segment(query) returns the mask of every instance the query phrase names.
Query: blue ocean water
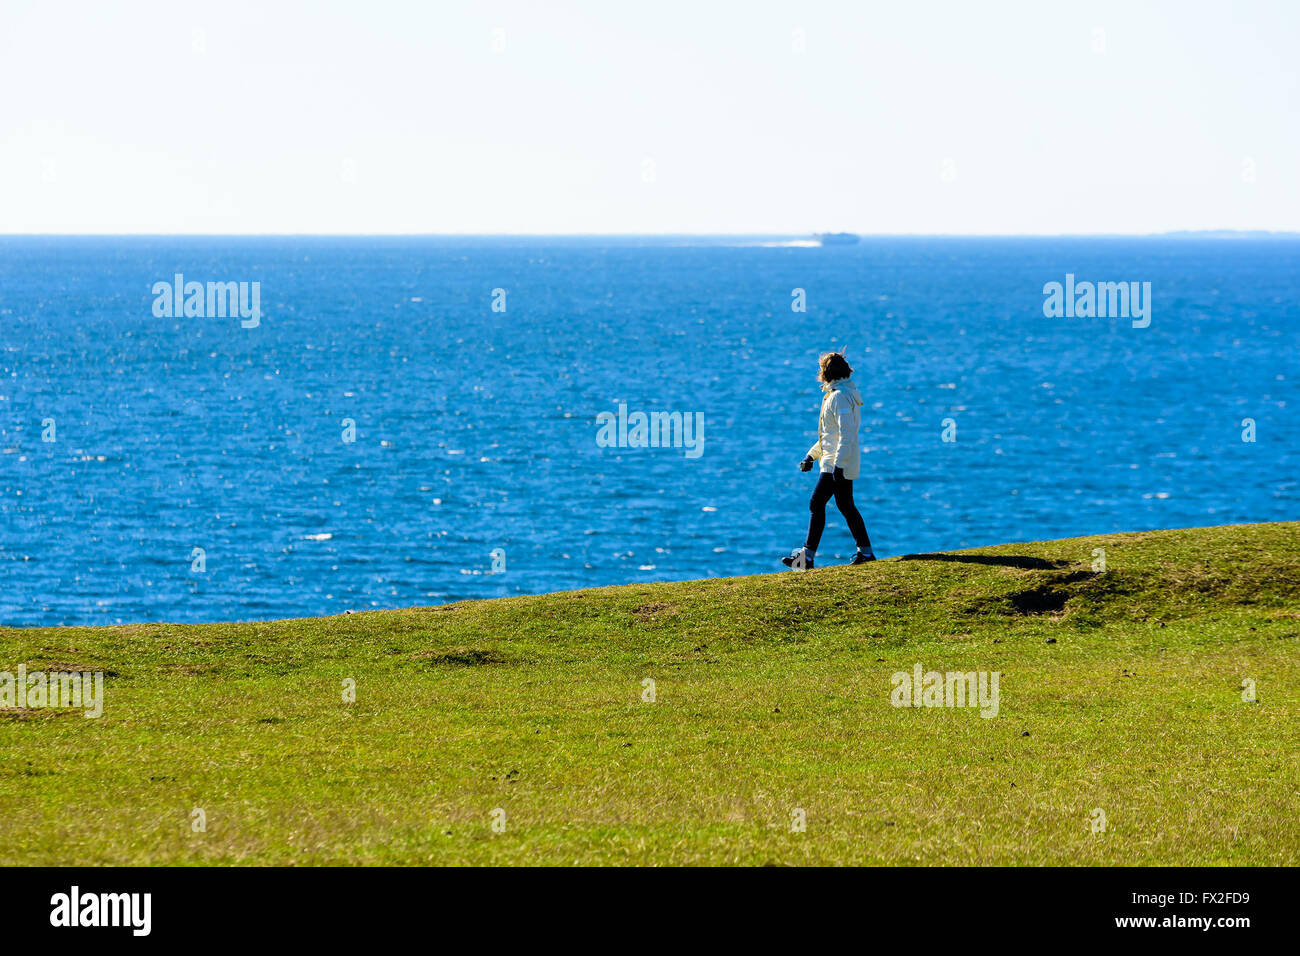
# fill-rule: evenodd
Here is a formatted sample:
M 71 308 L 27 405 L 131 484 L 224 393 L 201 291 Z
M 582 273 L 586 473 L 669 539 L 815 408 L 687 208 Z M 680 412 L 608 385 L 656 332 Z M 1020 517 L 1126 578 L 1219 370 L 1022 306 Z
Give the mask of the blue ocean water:
M 110 238 L 0 237 L 0 623 L 9 625 L 267 619 L 624 583 L 772 572 L 802 537 L 812 479 L 795 466 L 816 435 L 816 355 L 845 346 L 864 398 L 863 471 L 855 491 L 879 556 L 1105 532 L 1300 518 L 1296 359 L 1300 342 L 1300 243 L 1291 240 L 878 238 L 847 247 L 810 248 L 751 238 Z M 1151 282 L 1151 326 L 1110 318 L 1045 318 L 1043 285 L 1071 273 L 1079 280 Z M 155 317 L 153 285 L 178 273 L 193 281 L 259 281 L 262 317 L 256 329 L 231 318 Z M 697 459 L 681 448 L 598 448 L 596 416 L 623 403 L 631 410 L 702 412 L 705 442 Z M 852 542 L 833 508 L 818 561 L 851 554 Z M 804 289 L 807 312 L 792 312 L 793 289 Z M 1255 421 L 1255 442 L 1243 441 L 1244 419 Z

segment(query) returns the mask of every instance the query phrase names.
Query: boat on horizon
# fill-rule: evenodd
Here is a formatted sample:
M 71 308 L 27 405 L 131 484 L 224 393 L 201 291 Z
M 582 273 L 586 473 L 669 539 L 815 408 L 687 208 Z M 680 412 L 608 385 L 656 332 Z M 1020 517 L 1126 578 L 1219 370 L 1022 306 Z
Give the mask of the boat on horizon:
M 859 243 L 859 238 L 856 234 L 844 232 L 828 233 L 815 234 L 814 236 L 822 246 L 839 245 L 853 245 Z

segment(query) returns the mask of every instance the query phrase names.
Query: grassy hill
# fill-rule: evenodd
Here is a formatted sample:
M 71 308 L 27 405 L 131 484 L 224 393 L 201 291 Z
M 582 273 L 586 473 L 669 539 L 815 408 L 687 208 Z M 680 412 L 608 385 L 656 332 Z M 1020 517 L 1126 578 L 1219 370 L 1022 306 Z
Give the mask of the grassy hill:
M 45 709 L 0 709 L 0 863 L 122 863 L 506 863 L 1297 864 L 1300 849 L 1300 522 L 1092 537 L 928 555 L 809 572 L 622 587 L 277 623 L 0 630 L 0 670 L 100 670 L 106 674 L 103 717 Z M 972 708 L 891 706 L 892 673 L 924 670 L 999 671 L 999 714 L 990 720 Z M 1254 680 L 1258 702 L 1243 701 L 1243 681 Z M 1093 571 L 1096 548 L 1105 549 L 1106 571 Z M 345 680 L 355 680 L 355 703 L 343 701 Z M 193 810 L 203 809 L 207 830 L 195 832 Z M 800 809 L 807 829 L 791 832 Z

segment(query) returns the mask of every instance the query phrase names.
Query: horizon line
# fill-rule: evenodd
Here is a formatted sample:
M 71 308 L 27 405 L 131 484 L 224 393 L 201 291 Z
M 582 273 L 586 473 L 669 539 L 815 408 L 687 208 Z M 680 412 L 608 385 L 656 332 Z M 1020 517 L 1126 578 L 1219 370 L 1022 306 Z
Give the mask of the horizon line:
M 1176 236 L 1211 238 L 1251 237 L 1266 238 L 1300 238 L 1300 230 L 1246 229 L 1211 229 L 1181 229 L 1150 232 L 972 233 L 891 233 L 849 232 L 831 233 L 739 232 L 371 232 L 117 232 L 106 231 L 86 232 L 0 232 L 0 238 L 341 238 L 689 238 L 723 238 L 812 240 L 821 235 L 853 235 L 860 239 L 935 238 L 953 239 L 1008 238 L 1042 239 L 1059 238 L 1156 238 Z

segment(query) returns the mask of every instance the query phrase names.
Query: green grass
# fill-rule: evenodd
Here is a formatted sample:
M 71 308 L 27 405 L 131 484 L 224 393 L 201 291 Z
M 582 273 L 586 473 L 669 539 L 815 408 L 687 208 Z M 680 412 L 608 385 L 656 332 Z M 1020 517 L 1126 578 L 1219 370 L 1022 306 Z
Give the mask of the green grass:
M 630 864 L 1296 864 L 1300 859 L 1300 522 L 1081 538 L 744 578 L 618 587 L 389 612 L 268 623 L 0 630 L 0 670 L 104 670 L 106 707 L 98 720 L 65 710 L 0 710 L 0 863 L 9 864 L 625 863 Z M 891 707 L 891 675 L 921 662 L 927 669 L 1000 671 L 1000 715 L 985 720 L 976 709 Z M 1107 570 L 1093 573 L 1093 548 L 1105 548 Z M 1106 832 L 1092 833 L 1093 808 L 1106 812 Z M 791 832 L 794 809 L 806 811 L 806 832 Z M 192 809 L 205 810 L 206 832 L 191 829 Z M 1242 701 L 1245 678 L 1255 681 L 1258 703 Z M 356 680 L 356 703 L 343 702 L 344 679 Z M 642 702 L 643 679 L 655 681 L 656 701 Z M 505 832 L 491 828 L 494 809 L 505 810 Z

